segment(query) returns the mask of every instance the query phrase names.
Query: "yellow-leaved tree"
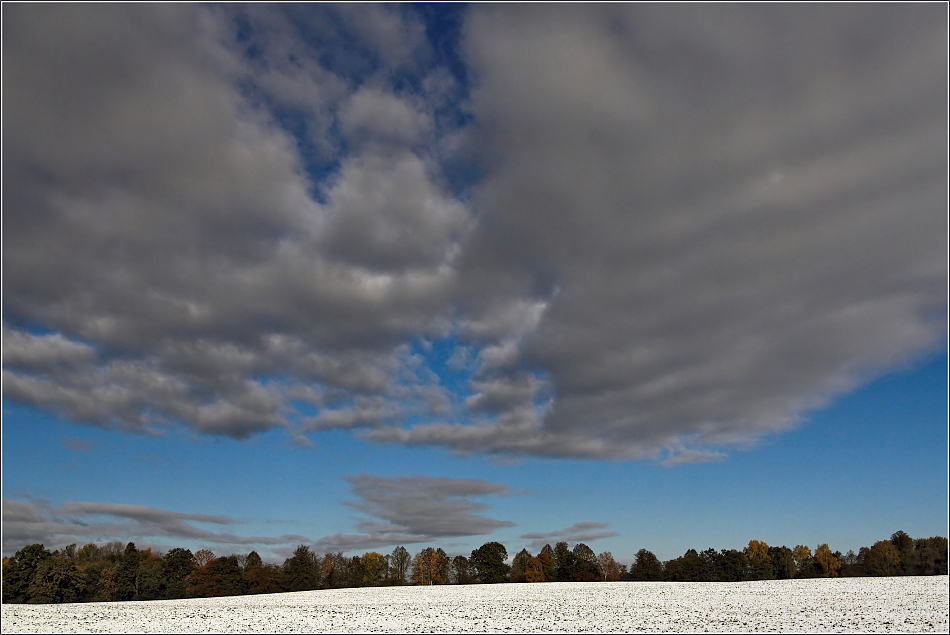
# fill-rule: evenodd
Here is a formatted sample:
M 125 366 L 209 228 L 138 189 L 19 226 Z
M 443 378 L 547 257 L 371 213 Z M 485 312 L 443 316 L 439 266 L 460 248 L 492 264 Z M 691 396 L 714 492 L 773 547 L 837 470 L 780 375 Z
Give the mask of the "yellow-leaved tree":
M 813 558 L 819 572 L 819 577 L 838 577 L 841 566 L 839 559 L 832 553 L 827 543 L 818 546 L 815 551 Z

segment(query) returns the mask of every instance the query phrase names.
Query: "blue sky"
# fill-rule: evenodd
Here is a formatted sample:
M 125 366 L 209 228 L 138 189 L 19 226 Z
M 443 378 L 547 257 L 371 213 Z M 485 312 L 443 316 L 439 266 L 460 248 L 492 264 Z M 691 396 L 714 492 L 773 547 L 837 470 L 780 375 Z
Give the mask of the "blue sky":
M 750 540 L 856 550 L 901 529 L 915 537 L 947 534 L 947 370 L 946 19 L 936 6 L 863 6 L 127 5 L 4 5 L 4 95 L 3 308 L 3 554 L 35 541 L 51 547 L 109 541 L 261 555 L 280 562 L 298 545 L 349 553 L 435 546 L 463 555 L 489 540 L 535 552 L 546 542 L 583 542 L 628 564 L 642 546 L 669 560 L 692 548 L 741 548 Z

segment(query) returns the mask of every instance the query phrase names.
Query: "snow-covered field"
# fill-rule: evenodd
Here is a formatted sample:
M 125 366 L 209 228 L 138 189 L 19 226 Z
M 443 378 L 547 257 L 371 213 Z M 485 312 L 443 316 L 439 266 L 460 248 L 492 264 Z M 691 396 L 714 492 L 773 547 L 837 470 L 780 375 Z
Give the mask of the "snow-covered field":
M 558 583 L 345 589 L 252 596 L 143 602 L 51 605 L 3 605 L 2 632 L 520 632 L 779 632 L 948 632 L 948 576 L 923 577 L 826 579 L 732 583 Z

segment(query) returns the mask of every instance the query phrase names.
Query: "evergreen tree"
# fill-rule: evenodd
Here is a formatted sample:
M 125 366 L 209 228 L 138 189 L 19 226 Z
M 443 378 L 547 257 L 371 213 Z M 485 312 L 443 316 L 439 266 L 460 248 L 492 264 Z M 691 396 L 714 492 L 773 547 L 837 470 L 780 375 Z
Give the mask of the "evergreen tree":
M 658 581 L 663 579 L 663 568 L 662 564 L 652 552 L 644 548 L 639 550 L 635 556 L 635 560 L 630 570 L 630 576 L 632 580 L 641 581 Z
M 566 542 L 561 541 L 556 543 L 553 551 L 556 576 L 556 581 L 570 581 L 575 569 L 575 558 L 573 553 L 569 550 Z
M 723 579 L 721 563 L 722 559 L 721 554 L 711 547 L 699 553 L 700 562 L 699 581 L 718 581 Z
M 187 549 L 175 548 L 168 551 L 162 558 L 161 570 L 162 584 L 164 588 L 164 599 L 177 599 L 186 597 L 185 580 L 193 571 L 194 565 L 192 552 Z
M 136 586 L 136 578 L 140 559 L 138 550 L 133 542 L 128 542 L 122 556 L 116 566 L 115 582 L 117 591 L 118 600 L 122 601 L 135 599 L 137 591 Z
M 304 545 L 299 545 L 292 556 L 285 561 L 283 569 L 286 584 L 288 591 L 302 591 L 318 589 L 320 585 L 320 579 L 315 559 L 309 548 Z M 339 572 L 345 575 L 345 571 Z
M 720 551 L 720 581 L 729 581 L 727 582 L 742 581 L 748 579 L 748 573 L 749 569 L 748 560 L 742 552 L 734 549 L 726 550 L 724 549 Z
M 248 582 L 238 564 L 238 559 L 234 554 L 226 557 L 218 558 L 208 564 L 216 581 L 216 587 L 212 596 L 226 596 L 245 595 L 248 590 Z

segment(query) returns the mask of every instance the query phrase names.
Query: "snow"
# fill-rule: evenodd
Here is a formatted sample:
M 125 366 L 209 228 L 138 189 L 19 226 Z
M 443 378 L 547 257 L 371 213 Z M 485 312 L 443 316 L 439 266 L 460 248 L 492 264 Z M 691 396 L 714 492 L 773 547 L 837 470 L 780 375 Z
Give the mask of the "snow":
M 251 596 L 141 602 L 46 605 L 2 605 L 2 632 L 434 632 L 948 632 L 948 576 L 914 577 L 825 579 L 728 583 L 665 583 L 659 582 L 555 583 L 343 589 Z

